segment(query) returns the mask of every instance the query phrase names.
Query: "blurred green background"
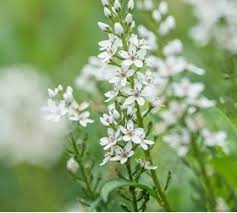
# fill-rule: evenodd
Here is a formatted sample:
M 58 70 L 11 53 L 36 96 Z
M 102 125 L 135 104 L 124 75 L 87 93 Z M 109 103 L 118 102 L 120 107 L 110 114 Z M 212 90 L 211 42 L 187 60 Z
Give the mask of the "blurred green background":
M 65 85 L 72 85 L 82 66 L 86 63 L 89 56 L 97 54 L 97 42 L 103 38 L 103 34 L 97 28 L 97 21 L 104 19 L 100 0 L 7 0 L 0 0 L 0 63 L 1 67 L 20 64 L 29 64 L 42 70 L 43 74 L 48 76 L 54 86 L 61 82 Z M 63 157 L 53 168 L 46 169 L 25 164 L 12 167 L 7 166 L 0 162 L 0 211 L 58 211 L 67 209 L 76 202 L 76 195 L 81 192 L 66 171 L 65 166 L 66 159 Z M 225 62 L 226 53 L 219 50 L 214 43 L 199 50 L 188 37 L 187 33 L 190 26 L 195 22 L 191 10 L 180 1 L 170 0 L 171 11 L 177 19 L 177 30 L 174 35 L 184 41 L 185 55 L 193 62 L 207 70 L 207 74 L 203 77 L 196 79 L 205 82 L 207 87 L 206 94 L 217 101 L 223 96 L 230 101 L 223 104 L 218 103 L 218 107 L 223 111 L 219 114 L 214 112 L 214 125 L 226 129 L 231 136 L 230 142 L 233 146 L 234 151 L 236 147 L 236 119 L 237 115 L 236 108 L 236 88 L 224 76 L 224 72 L 228 72 Z M 173 154 L 167 147 L 159 147 L 158 152 L 165 157 L 159 168 L 162 176 L 169 169 L 176 171 L 176 178 L 173 184 L 179 183 L 180 178 L 184 181 L 171 189 L 170 193 L 178 210 L 195 210 L 195 206 L 191 200 L 188 179 L 193 176 L 177 159 Z M 227 168 L 236 168 L 236 154 L 221 160 L 217 167 L 231 182 L 232 186 L 236 188 L 237 171 Z M 91 148 L 92 154 L 96 156 L 98 163 L 101 159 L 101 152 L 100 148 L 94 139 L 98 131 L 95 123 L 90 130 L 94 136 L 91 140 L 93 144 Z M 186 189 L 186 194 L 180 197 L 180 190 Z M 213 116 L 211 112 L 209 116 Z

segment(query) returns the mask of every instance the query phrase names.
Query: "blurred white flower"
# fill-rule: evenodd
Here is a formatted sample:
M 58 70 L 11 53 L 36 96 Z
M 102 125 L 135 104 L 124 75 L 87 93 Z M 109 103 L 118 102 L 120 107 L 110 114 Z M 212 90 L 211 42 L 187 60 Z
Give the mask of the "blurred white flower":
M 219 1 L 213 0 L 185 0 L 183 1 L 189 4 L 193 7 L 194 14 L 198 20 L 197 24 L 191 28 L 190 33 L 192 39 L 196 41 L 200 45 L 205 45 L 212 39 L 216 41 L 222 48 L 226 49 L 235 55 L 237 52 L 237 12 L 236 14 L 237 6 L 237 2 L 234 0 L 217 0 Z
M 27 162 L 26 163 L 44 166 L 49 166 L 57 160 L 62 152 L 63 148 L 62 137 L 66 130 L 66 124 L 63 122 L 59 124 L 46 122 L 46 120 L 41 118 L 41 107 L 46 100 L 43 92 L 47 86 L 44 78 L 37 74 L 36 70 L 31 67 L 25 66 L 20 66 L 18 67 L 11 67 L 2 69 L 0 76 L 0 126 L 0 158 L 6 160 L 6 162 L 15 164 Z M 56 120 L 64 113 L 64 106 L 60 104 L 60 107 L 52 106 L 52 111 Z M 49 91 L 50 95 L 53 96 L 62 88 L 58 87 L 56 91 Z

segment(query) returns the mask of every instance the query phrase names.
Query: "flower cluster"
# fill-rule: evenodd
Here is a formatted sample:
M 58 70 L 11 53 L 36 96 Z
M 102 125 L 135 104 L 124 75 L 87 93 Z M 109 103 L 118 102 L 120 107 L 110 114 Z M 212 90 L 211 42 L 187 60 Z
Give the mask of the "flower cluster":
M 87 109 L 89 105 L 86 101 L 80 104 L 76 101 L 73 95 L 73 90 L 71 87 L 67 87 L 65 93 L 63 88 L 60 84 L 58 87 L 53 90 L 52 89 L 48 89 L 48 94 L 49 98 L 48 101 L 48 105 L 42 108 L 42 110 L 44 114 L 44 118 L 47 120 L 54 122 L 58 122 L 66 117 L 71 121 L 76 122 L 78 122 L 81 126 L 86 127 L 88 123 L 93 123 L 93 119 L 90 119 L 90 114 L 88 110 L 87 112 Z
M 197 25 L 192 28 L 190 32 L 191 38 L 201 45 L 206 45 L 210 39 L 213 39 L 219 43 L 221 47 L 235 54 L 237 53 L 237 16 L 236 12 L 237 8 L 237 3 L 233 0 L 217 0 L 219 1 L 211 0 L 183 0 L 192 6 L 194 11 L 194 15 L 197 17 L 198 21 Z
M 166 142 L 177 151 L 178 155 L 185 156 L 189 150 L 189 146 L 192 141 L 192 135 L 200 135 L 202 138 L 206 146 L 212 147 L 216 145 L 221 147 L 227 152 L 226 142 L 225 144 L 226 135 L 225 132 L 221 132 L 213 133 L 208 130 L 202 117 L 201 110 L 207 108 L 213 107 L 215 103 L 204 96 L 203 93 L 205 87 L 202 83 L 196 82 L 195 83 L 186 77 L 188 73 L 192 74 L 203 75 L 205 71 L 190 63 L 183 57 L 181 55 L 183 47 L 182 42 L 178 39 L 174 39 L 165 44 L 163 43 L 159 45 L 160 49 L 156 51 L 150 51 L 149 57 L 146 58 L 146 63 L 159 83 L 158 96 L 165 106 L 160 112 L 159 117 L 160 121 L 157 125 L 156 131 L 162 138 Z M 168 4 L 164 1 L 157 5 L 152 1 L 148 0 L 140 1 L 140 8 L 145 11 L 150 11 L 154 24 L 158 24 L 159 27 L 151 30 L 150 34 L 158 34 L 163 37 L 164 31 L 168 34 L 170 30 L 168 22 L 166 17 L 172 17 L 174 24 L 175 22 L 173 17 L 168 15 Z M 172 24 L 172 29 L 176 25 Z M 169 29 L 169 30 L 162 30 L 160 29 Z M 159 52 L 159 56 L 157 56 L 157 52 Z
M 108 39 L 100 42 L 99 43 L 101 53 L 97 56 L 105 65 L 103 66 L 110 69 L 107 76 L 106 81 L 112 85 L 112 90 L 105 93 L 106 98 L 106 102 L 110 102 L 107 113 L 104 113 L 100 120 L 102 124 L 108 128 L 106 137 L 101 138 L 100 143 L 107 152 L 103 161 L 102 165 L 110 161 L 118 161 L 122 164 L 126 163 L 130 157 L 134 155 L 135 150 L 139 147 L 144 150 L 148 150 L 154 143 L 154 141 L 147 139 L 147 135 L 146 131 L 139 121 L 139 117 L 143 115 L 140 111 L 140 107 L 144 107 L 147 105 L 155 103 L 155 97 L 153 93 L 153 88 L 156 88 L 157 81 L 153 78 L 151 73 L 146 67 L 146 57 L 149 46 L 145 39 L 140 39 L 138 35 L 134 33 L 135 22 L 133 20 L 132 12 L 135 6 L 133 0 L 128 0 L 126 12 L 124 15 L 121 9 L 122 6 L 120 1 L 116 0 L 114 1 L 102 1 L 105 15 L 113 24 L 110 26 L 101 22 L 98 23 L 99 28 L 103 31 L 108 33 Z M 154 168 L 147 162 L 145 168 L 148 169 Z

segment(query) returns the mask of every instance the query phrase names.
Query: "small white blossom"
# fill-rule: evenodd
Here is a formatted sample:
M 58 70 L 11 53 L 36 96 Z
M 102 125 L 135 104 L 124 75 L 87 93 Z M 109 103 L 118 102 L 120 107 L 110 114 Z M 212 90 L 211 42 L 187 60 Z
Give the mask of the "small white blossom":
M 228 148 L 226 142 L 227 137 L 226 132 L 222 131 L 218 132 L 214 132 L 214 133 L 211 132 L 207 129 L 203 129 L 202 134 L 202 135 L 204 139 L 204 143 L 208 146 L 212 147 L 216 145 L 222 147 L 224 151 L 224 152 L 228 153 Z
M 124 51 L 124 50 L 119 51 L 120 56 L 124 59 L 123 64 L 123 65 L 128 66 L 134 65 L 139 68 L 143 67 L 144 63 L 143 63 L 145 58 L 146 52 L 146 50 L 142 49 L 138 50 L 136 46 L 130 43 L 128 51 Z
M 174 55 L 176 54 L 180 54 L 182 52 L 183 48 L 182 42 L 178 39 L 174 39 L 174 40 L 170 42 L 164 47 L 163 51 L 166 56 Z
M 115 156 L 110 159 L 112 161 L 120 161 L 121 164 L 125 164 L 127 162 L 128 158 L 132 157 L 134 155 L 134 151 L 132 151 L 132 149 L 133 147 L 131 142 L 128 142 L 124 148 L 118 147 L 120 146 L 115 147 Z
M 122 43 L 121 39 L 114 35 L 110 34 L 109 35 L 109 39 L 107 40 L 102 41 L 98 43 L 100 47 L 100 51 L 103 51 L 97 56 L 105 62 L 108 62 L 117 52 L 119 48 L 120 46 L 121 48 Z
M 172 30 L 175 28 L 176 24 L 175 20 L 173 16 L 168 16 L 160 25 L 160 27 L 159 31 L 161 35 L 166 35 Z
M 123 140 L 127 142 L 128 141 L 130 141 L 136 144 L 139 144 L 141 141 L 142 140 L 141 135 L 143 135 L 144 130 L 141 128 L 136 128 L 135 129 L 134 124 L 132 120 L 129 120 L 126 125 L 126 127 L 120 126 L 120 129 L 123 134 L 124 134 L 122 138 L 123 138 Z
M 135 71 L 132 69 L 128 67 L 124 66 L 123 65 L 120 69 L 119 67 L 109 81 L 110 83 L 115 84 L 119 84 L 123 87 L 125 87 L 127 83 L 127 80 L 131 77 L 132 77 Z
M 144 100 L 145 94 L 144 89 L 142 83 L 138 81 L 136 82 L 135 83 L 134 88 L 130 88 L 128 87 L 123 89 L 123 91 L 127 96 L 128 94 L 128 98 L 125 100 L 124 105 L 125 106 L 130 105 L 136 102 L 141 106 L 145 104 L 145 98 Z
M 109 128 L 107 131 L 108 135 L 108 137 L 104 137 L 100 139 L 100 143 L 103 147 L 104 145 L 104 150 L 108 150 L 109 149 L 113 146 L 117 144 L 116 143 L 120 140 L 120 130 L 117 130 L 116 133 L 113 129 Z
M 68 110 L 66 107 L 66 106 L 64 101 L 59 101 L 61 102 L 57 103 L 54 101 L 50 99 L 48 101 L 48 105 L 42 108 L 43 116 L 46 120 L 54 122 L 58 122 L 67 114 Z
M 110 151 L 105 154 L 103 161 L 100 165 L 101 166 L 102 166 L 109 162 L 110 160 L 111 162 L 111 160 L 114 155 L 114 151 L 113 146 Z
M 79 165 L 76 160 L 72 157 L 67 161 L 67 165 L 66 166 L 68 171 L 69 171 L 74 174 L 76 174 L 79 168 Z
M 188 146 L 190 142 L 190 134 L 188 130 L 186 129 L 181 129 L 181 130 L 169 135 L 167 135 L 164 137 L 164 141 L 170 145 L 171 147 L 175 149 L 178 155 L 182 157 L 186 155 L 188 152 Z

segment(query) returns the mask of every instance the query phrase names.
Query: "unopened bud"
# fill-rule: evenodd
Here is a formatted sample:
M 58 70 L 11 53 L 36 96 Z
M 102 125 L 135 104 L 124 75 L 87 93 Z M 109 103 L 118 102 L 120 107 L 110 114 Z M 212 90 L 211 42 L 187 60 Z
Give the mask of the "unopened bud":
M 124 33 L 124 29 L 122 25 L 119 23 L 115 23 L 114 26 L 114 30 L 116 34 L 116 35 L 120 36 Z
M 77 173 L 78 169 L 79 169 L 79 165 L 75 159 L 74 158 L 70 158 L 67 162 L 67 166 L 66 166 L 68 171 L 74 174 Z

